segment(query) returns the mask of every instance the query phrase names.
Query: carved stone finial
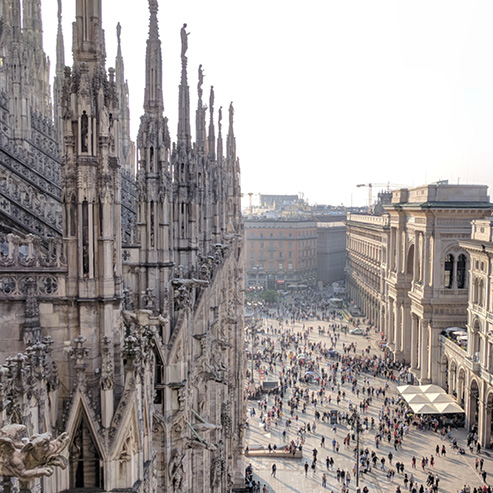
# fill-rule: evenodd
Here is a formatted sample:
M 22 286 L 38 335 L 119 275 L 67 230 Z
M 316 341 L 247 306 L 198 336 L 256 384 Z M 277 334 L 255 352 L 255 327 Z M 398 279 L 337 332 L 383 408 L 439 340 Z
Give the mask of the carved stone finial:
M 121 25 L 118 21 L 117 28 L 117 36 L 118 46 L 122 45 L 121 44 Z
M 47 433 L 27 437 L 27 430 L 25 425 L 12 424 L 3 427 L 0 431 L 0 475 L 14 477 L 24 481 L 45 476 L 52 476 L 55 465 L 64 469 L 68 466 L 68 460 L 60 454 L 67 446 L 69 442 L 69 437 L 67 433 L 61 434 L 57 439 L 53 440 L 51 434 Z

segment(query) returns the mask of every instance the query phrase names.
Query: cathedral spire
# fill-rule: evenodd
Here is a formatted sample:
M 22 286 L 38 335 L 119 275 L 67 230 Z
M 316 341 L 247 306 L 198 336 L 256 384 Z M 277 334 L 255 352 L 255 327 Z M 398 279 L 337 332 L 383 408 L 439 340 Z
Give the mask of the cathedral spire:
M 210 118 L 209 129 L 208 146 L 209 158 L 213 161 L 216 159 L 215 142 L 214 114 L 214 89 L 211 85 L 210 94 L 209 108 Z
M 56 76 L 63 76 L 65 64 L 64 41 L 63 37 L 62 20 L 62 1 L 58 0 L 58 24 L 56 46 Z
M 155 113 L 162 114 L 164 109 L 162 87 L 162 61 L 161 42 L 159 36 L 158 22 L 157 18 L 158 6 L 158 0 L 149 0 L 150 19 L 149 28 L 149 32 L 146 51 L 146 83 L 144 101 L 144 109 L 146 113 Z
M 191 146 L 190 115 L 190 105 L 189 88 L 187 80 L 187 61 L 186 52 L 188 48 L 188 34 L 186 31 L 187 24 L 184 24 L 181 30 L 181 60 L 182 64 L 181 81 L 179 89 L 179 102 L 178 141 L 178 146 L 182 145 L 188 148 L 192 147 Z
M 95 62 L 100 65 L 104 64 L 105 55 L 104 42 L 104 36 L 102 28 L 102 17 L 101 0 L 77 0 L 76 5 L 76 21 L 73 26 L 73 53 L 75 62 Z
M 23 5 L 23 31 L 27 36 L 31 44 L 38 48 L 42 48 L 42 31 L 41 8 L 40 0 L 24 0 Z
M 63 127 L 62 104 L 62 98 L 65 63 L 64 44 L 62 24 L 62 0 L 58 0 L 58 24 L 56 50 L 56 72 L 54 82 L 54 122 L 57 136 L 60 144 L 63 142 Z
M 198 83 L 197 87 L 198 91 L 198 104 L 196 114 L 196 143 L 199 154 L 204 155 L 206 154 L 206 120 L 205 113 L 206 109 L 203 105 L 202 96 L 203 96 L 203 92 L 202 88 L 204 76 L 202 65 L 200 65 L 198 71 Z
M 121 26 L 119 22 L 117 25 L 117 54 L 115 64 L 116 86 L 120 108 L 120 118 L 121 130 L 119 134 L 120 155 L 122 168 L 132 173 L 135 171 L 135 145 L 130 136 L 130 120 L 129 97 L 128 84 L 125 78 L 124 67 L 124 62 L 121 47 Z
M 232 101 L 229 107 L 229 128 L 227 138 L 227 158 L 233 162 L 236 160 L 236 142 L 234 134 L 234 109 Z
M 11 11 L 12 12 L 11 16 L 12 24 L 12 39 L 15 43 L 15 41 L 20 41 L 21 37 L 21 4 L 20 0 L 12 0 Z

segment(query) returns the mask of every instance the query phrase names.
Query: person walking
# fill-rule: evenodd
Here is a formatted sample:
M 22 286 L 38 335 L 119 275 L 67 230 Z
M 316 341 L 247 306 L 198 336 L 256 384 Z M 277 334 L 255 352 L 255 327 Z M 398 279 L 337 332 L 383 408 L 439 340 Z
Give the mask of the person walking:
M 272 465 L 272 469 L 271 476 L 274 476 L 272 477 L 276 478 L 276 475 L 277 467 L 275 463 Z
M 323 473 L 322 480 L 322 487 L 326 488 L 327 484 L 327 478 L 325 473 Z
M 309 465 L 307 461 L 306 461 L 304 465 L 305 475 L 305 477 L 307 477 L 308 469 L 309 469 Z

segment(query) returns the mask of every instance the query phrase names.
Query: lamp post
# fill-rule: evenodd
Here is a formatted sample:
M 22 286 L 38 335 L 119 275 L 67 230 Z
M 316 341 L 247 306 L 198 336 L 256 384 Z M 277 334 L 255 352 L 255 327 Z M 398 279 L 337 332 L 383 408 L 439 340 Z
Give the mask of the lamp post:
M 352 414 L 351 427 L 352 431 L 353 429 L 356 433 L 356 443 L 357 447 L 356 454 L 356 487 L 358 492 L 359 484 L 359 473 L 360 451 L 360 433 L 362 430 L 361 426 L 360 417 L 355 407 Z

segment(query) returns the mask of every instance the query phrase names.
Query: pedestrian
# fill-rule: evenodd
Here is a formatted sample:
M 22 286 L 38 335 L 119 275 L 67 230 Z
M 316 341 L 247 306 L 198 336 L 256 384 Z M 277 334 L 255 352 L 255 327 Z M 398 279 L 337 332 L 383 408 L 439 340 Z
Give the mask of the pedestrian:
M 272 465 L 272 469 L 271 476 L 274 476 L 272 477 L 276 478 L 276 473 L 277 467 L 275 463 Z
M 482 475 L 481 473 L 482 477 L 483 483 L 486 483 L 486 478 L 487 474 L 486 471 L 482 471 Z
M 477 457 L 475 460 L 475 468 L 476 472 L 478 471 L 479 461 Z
M 308 462 L 306 461 L 304 465 L 305 475 L 306 478 L 308 472 L 309 466 Z
M 441 454 L 442 456 L 446 456 L 446 450 L 445 445 L 443 445 L 441 450 Z
M 322 487 L 326 488 L 327 482 L 327 478 L 325 473 L 323 473 L 322 480 Z
M 263 493 L 268 493 L 268 491 L 265 483 L 263 486 Z
M 480 467 L 480 471 L 483 471 L 484 460 L 485 459 L 481 458 L 479 463 Z

